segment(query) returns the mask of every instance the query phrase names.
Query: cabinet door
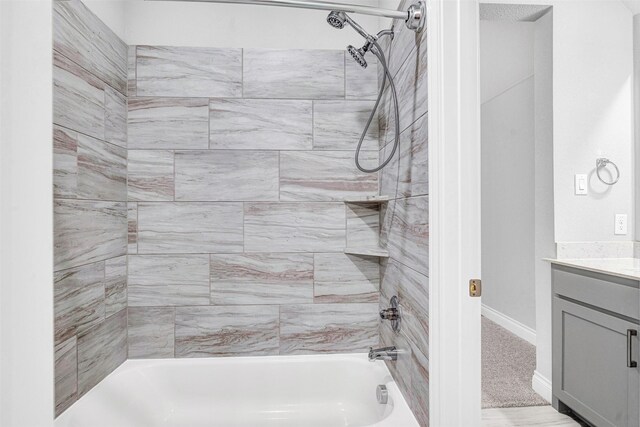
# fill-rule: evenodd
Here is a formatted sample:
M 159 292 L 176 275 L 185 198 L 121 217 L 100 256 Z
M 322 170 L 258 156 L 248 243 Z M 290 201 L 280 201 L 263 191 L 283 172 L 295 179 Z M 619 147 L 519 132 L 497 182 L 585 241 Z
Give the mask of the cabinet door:
M 628 344 L 627 331 L 640 329 L 637 324 L 554 296 L 553 357 L 553 383 L 554 395 L 578 414 L 598 427 L 639 427 L 638 403 L 640 382 L 640 372 L 638 367 L 630 368 L 627 364 Z M 638 361 L 638 336 L 631 339 L 632 359 Z

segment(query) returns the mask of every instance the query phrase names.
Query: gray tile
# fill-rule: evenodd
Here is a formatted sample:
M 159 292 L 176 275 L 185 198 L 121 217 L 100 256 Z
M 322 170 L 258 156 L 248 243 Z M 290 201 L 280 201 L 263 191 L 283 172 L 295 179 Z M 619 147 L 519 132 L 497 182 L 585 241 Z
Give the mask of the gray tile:
M 362 134 L 373 109 L 375 102 L 369 101 L 345 100 L 347 101 L 314 101 L 314 150 L 345 150 L 354 151 Z M 377 112 L 363 141 L 362 150 L 375 150 L 379 149 L 378 139 Z
M 341 252 L 345 245 L 345 212 L 343 203 L 245 203 L 245 252 Z
M 91 329 L 84 335 L 78 337 L 78 395 L 82 396 L 101 381 L 110 373 L 126 360 L 127 354 L 127 321 L 126 310 L 122 310 L 108 318 L 99 325 Z
M 243 203 L 147 203 L 139 202 L 138 207 L 138 253 L 224 253 L 243 252 Z
M 128 46 L 127 65 L 127 97 L 133 97 L 137 96 L 137 92 L 136 61 L 136 54 L 137 46 L 133 45 Z
M 211 99 L 210 104 L 210 149 L 254 149 L 277 150 L 307 150 L 312 149 L 312 102 L 303 100 L 220 99 Z
M 210 151 L 188 151 L 175 153 L 175 186 L 176 200 L 181 201 L 269 201 L 278 200 L 278 189 L 279 161 L 277 152 L 261 151 L 248 151 L 212 150 Z
M 54 185 L 54 197 L 69 198 L 75 198 L 77 194 L 77 133 L 61 127 L 54 126 L 54 155 L 53 159 L 54 167 L 53 181 Z
M 368 248 L 376 248 L 380 246 L 380 240 L 379 236 L 380 230 L 380 206 L 372 204 L 356 204 L 350 203 L 346 205 L 347 229 L 347 247 Z
M 174 201 L 174 155 L 173 151 L 161 150 L 128 150 L 128 199 L 134 201 Z
M 342 254 L 314 254 L 315 271 L 314 288 L 314 303 L 376 303 L 379 299 L 380 276 L 378 259 L 373 257 L 364 257 Z
M 280 200 L 287 201 L 343 201 L 345 198 L 376 195 L 378 191 L 378 179 L 377 174 L 368 174 L 358 171 L 355 165 L 353 152 L 335 151 L 293 151 L 280 153 Z M 360 153 L 360 157 L 362 164 L 368 167 L 376 166 L 378 162 L 378 152 L 365 151 Z
M 364 69 L 358 64 L 347 54 L 345 63 L 346 85 L 346 99 L 366 99 L 373 100 L 377 99 L 378 93 L 378 61 L 372 56 L 367 57 L 368 67 Z
M 378 345 L 378 303 L 368 304 L 332 304 L 290 305 L 281 307 L 280 322 L 280 354 L 288 354 L 333 353 L 338 352 L 365 352 L 368 347 Z
M 80 134 L 79 133 L 77 149 L 77 190 L 79 198 L 99 200 L 125 201 L 127 192 L 126 181 L 127 157 L 127 149 Z
M 304 50 L 282 49 L 244 49 L 243 69 L 244 85 L 244 97 L 265 98 L 300 98 L 304 99 L 315 98 L 341 98 L 345 97 L 344 52 L 337 50 Z
M 137 254 L 138 249 L 137 244 L 137 234 L 138 230 L 137 217 L 137 203 L 127 203 L 127 254 Z
M 126 93 L 127 65 L 127 45 L 79 0 L 57 1 L 53 4 L 54 49 L 64 55 L 108 84 L 118 90 L 122 94 Z
M 128 310 L 128 358 L 170 358 L 174 357 L 174 329 L 175 309 L 172 307 L 130 307 Z
M 105 290 L 104 279 L 105 269 L 104 262 L 99 262 L 57 272 L 54 275 L 54 301 L 55 323 L 55 341 L 59 343 L 75 335 L 80 334 L 97 325 L 105 319 Z
M 99 139 L 104 139 L 105 128 L 104 123 L 105 119 L 104 106 L 104 83 L 99 80 L 89 73 L 63 56 L 54 52 L 54 58 L 53 81 L 54 85 L 53 96 L 53 123 Z
M 107 317 L 112 315 L 127 307 L 127 256 L 116 257 L 105 261 L 105 314 Z
M 105 86 L 105 140 L 111 143 L 119 146 L 125 148 L 127 147 L 127 102 L 125 97 L 121 94 L 108 86 Z
M 240 356 L 276 355 L 278 352 L 279 306 L 234 306 L 222 307 L 212 306 L 210 307 L 180 307 L 176 309 L 175 348 L 176 357 Z
M 128 269 L 128 307 L 150 306 L 209 305 L 209 260 L 208 255 L 191 255 L 187 256 L 161 255 L 130 255 Z
M 386 245 L 391 257 L 423 274 L 428 276 L 429 234 L 428 214 L 429 210 L 428 196 L 421 196 L 391 201 L 383 215 L 381 236 L 382 246 Z
M 242 49 L 191 47 L 137 46 L 137 96 L 203 97 L 242 97 Z
M 54 257 L 55 269 L 59 270 L 106 259 L 126 254 L 127 246 L 127 217 L 126 202 L 109 202 L 78 200 L 54 200 Z
M 211 255 L 211 303 L 215 305 L 243 304 L 247 305 L 260 304 L 280 304 L 313 303 L 313 288 L 314 266 L 312 254 L 288 254 L 268 253 L 266 254 L 239 254 Z
M 429 386 L 430 382 L 429 375 L 429 359 L 419 351 L 415 350 L 412 353 L 412 398 L 409 402 L 410 407 L 421 426 L 429 426 Z
M 399 152 L 395 153 L 392 161 L 382 171 L 380 175 L 380 193 L 393 198 L 427 195 L 429 191 L 428 174 L 428 138 L 427 115 L 425 114 L 401 134 Z M 389 142 L 380 152 L 380 161 L 388 157 L 392 149 L 393 142 Z
M 55 346 L 55 415 L 58 416 L 73 404 L 77 399 L 77 345 L 76 335 L 71 337 Z
M 128 148 L 133 149 L 208 149 L 209 123 L 208 100 L 203 98 L 130 98 L 128 104 Z

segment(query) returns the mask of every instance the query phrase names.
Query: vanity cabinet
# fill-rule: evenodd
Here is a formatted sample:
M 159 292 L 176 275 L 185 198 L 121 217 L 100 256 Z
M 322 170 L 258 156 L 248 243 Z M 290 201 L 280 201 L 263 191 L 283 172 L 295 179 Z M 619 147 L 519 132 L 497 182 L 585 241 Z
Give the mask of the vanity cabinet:
M 553 283 L 553 403 L 555 408 L 562 412 L 568 408 L 597 427 L 640 427 L 640 369 L 637 365 L 640 355 L 638 349 L 640 343 L 636 334 L 640 327 L 640 298 L 639 281 L 562 266 L 554 265 L 552 270 Z

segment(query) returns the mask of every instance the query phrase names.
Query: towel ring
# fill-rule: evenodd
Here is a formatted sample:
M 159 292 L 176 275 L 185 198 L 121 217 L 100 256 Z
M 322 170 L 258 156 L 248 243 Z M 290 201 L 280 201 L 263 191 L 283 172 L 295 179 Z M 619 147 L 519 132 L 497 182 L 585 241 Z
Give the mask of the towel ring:
M 615 163 L 606 158 L 598 158 L 596 161 L 596 173 L 599 180 L 605 184 L 610 186 L 616 184 L 620 177 L 620 172 L 618 168 Z M 612 182 L 607 181 L 600 176 L 600 169 L 605 167 L 610 163 L 615 169 L 616 173 L 616 177 Z

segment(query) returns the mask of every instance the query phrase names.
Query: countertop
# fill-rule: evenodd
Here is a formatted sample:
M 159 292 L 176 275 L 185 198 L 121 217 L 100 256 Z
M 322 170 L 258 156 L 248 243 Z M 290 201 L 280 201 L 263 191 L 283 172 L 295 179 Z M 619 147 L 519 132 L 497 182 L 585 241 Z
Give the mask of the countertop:
M 571 267 L 594 272 L 640 281 L 640 259 L 636 258 L 595 258 L 591 259 L 544 259 L 553 264 Z

